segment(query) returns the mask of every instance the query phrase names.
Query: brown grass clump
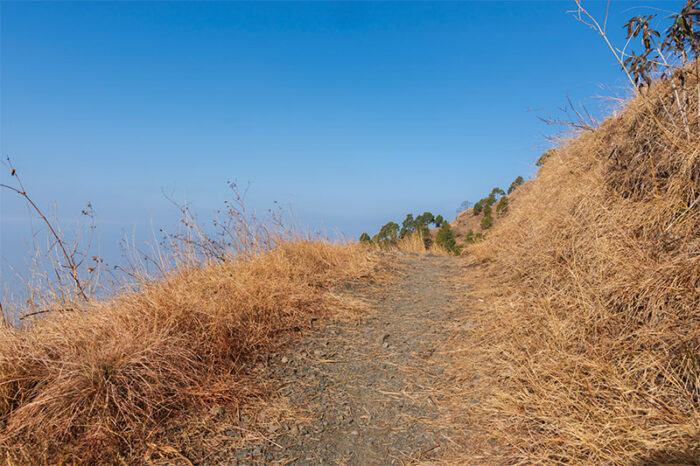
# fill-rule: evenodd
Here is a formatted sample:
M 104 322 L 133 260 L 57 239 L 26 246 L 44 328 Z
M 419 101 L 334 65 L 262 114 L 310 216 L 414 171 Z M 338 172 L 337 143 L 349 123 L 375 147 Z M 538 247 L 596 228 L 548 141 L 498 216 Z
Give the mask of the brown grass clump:
M 655 97 L 650 101 L 657 123 L 639 97 L 631 101 L 621 113 L 604 121 L 597 130 L 582 134 L 562 144 L 540 170 L 536 180 L 520 188 L 517 202 L 481 244 L 470 249 L 480 260 L 493 262 L 488 307 L 480 316 L 479 336 L 486 354 L 478 371 L 493 392 L 481 403 L 468 407 L 489 425 L 487 435 L 508 447 L 499 450 L 514 463 L 629 464 L 698 462 L 700 456 L 700 128 L 694 122 L 689 140 L 681 129 L 679 115 L 668 112 Z M 672 98 L 669 81 L 656 82 L 654 92 L 670 103 Z M 697 112 L 697 101 L 687 109 L 689 116 Z
M 273 249 L 236 260 L 207 265 L 183 266 L 157 282 L 144 285 L 140 291 L 123 294 L 102 302 L 91 301 L 84 310 L 54 315 L 22 329 L 0 329 L 0 456 L 7 462 L 110 462 L 127 455 L 158 434 L 163 421 L 185 411 L 212 403 L 237 403 L 254 389 L 254 381 L 246 377 L 247 363 L 257 354 L 273 349 L 295 327 L 308 325 L 309 317 L 325 312 L 337 299 L 328 290 L 340 281 L 368 273 L 370 260 L 359 245 L 339 245 L 299 240 L 279 242 Z

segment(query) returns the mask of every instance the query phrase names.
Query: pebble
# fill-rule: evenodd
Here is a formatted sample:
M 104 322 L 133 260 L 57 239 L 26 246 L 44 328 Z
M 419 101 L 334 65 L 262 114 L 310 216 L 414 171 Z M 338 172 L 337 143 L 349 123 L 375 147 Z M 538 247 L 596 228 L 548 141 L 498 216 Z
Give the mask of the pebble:
M 358 434 L 360 433 L 356 430 L 354 430 L 349 433 L 354 436 L 360 435 Z
M 209 411 L 212 416 L 218 416 L 222 414 L 223 410 L 220 406 L 214 406 Z
M 287 364 L 289 362 L 289 358 L 285 356 L 284 355 L 281 359 L 281 361 L 283 364 Z

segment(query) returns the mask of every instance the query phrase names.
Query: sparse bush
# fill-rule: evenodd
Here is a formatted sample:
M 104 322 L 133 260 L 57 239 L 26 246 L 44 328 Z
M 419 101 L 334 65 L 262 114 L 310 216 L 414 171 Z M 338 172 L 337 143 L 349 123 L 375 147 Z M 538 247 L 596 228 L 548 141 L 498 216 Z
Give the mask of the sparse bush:
M 485 217 L 489 217 L 492 216 L 492 209 L 491 205 L 486 205 L 483 210 L 484 215 Z
M 493 223 L 493 217 L 489 214 L 490 215 L 485 215 L 482 219 L 480 223 L 481 229 L 486 230 L 492 227 Z
M 468 245 L 469 244 L 473 243 L 475 239 L 475 235 L 473 230 L 471 229 L 470 229 L 465 236 L 465 241 Z
M 360 235 L 359 240 L 362 243 L 371 244 L 372 242 L 371 237 L 365 232 L 364 232 Z

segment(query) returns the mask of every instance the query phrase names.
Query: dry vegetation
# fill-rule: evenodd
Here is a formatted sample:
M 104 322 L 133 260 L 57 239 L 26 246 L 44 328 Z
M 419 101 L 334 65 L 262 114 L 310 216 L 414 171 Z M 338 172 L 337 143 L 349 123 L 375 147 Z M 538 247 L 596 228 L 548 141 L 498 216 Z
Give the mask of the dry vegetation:
M 258 235 L 248 235 L 258 227 L 244 224 L 242 216 L 227 226 L 244 232 L 246 252 L 216 260 L 205 254 L 203 260 L 181 261 L 160 280 L 145 281 L 137 291 L 121 293 L 104 300 L 90 299 L 71 312 L 53 313 L 20 328 L 9 326 L 0 329 L 0 461 L 10 463 L 113 462 L 121 458 L 131 458 L 162 433 L 162 424 L 176 417 L 213 404 L 236 405 L 256 390 L 256 381 L 248 371 L 251 360 L 289 340 L 296 329 L 308 327 L 309 319 L 344 305 L 331 289 L 341 281 L 366 275 L 373 267 L 368 255 L 358 244 L 334 245 L 327 242 L 265 235 L 265 243 L 249 244 L 260 239 Z M 186 244 L 189 249 L 195 244 L 212 246 L 202 239 Z
M 514 463 L 632 464 L 697 462 L 700 457 L 700 132 L 697 121 L 690 123 L 690 138 L 683 129 L 673 99 L 670 81 L 658 81 L 652 89 L 628 103 L 619 114 L 604 121 L 599 128 L 566 140 L 541 168 L 535 180 L 520 188 L 517 201 L 483 242 L 470 248 L 477 258 L 490 264 L 491 277 L 479 292 L 488 294 L 487 307 L 479 316 L 478 336 L 483 346 L 468 354 L 462 365 L 469 370 L 465 385 L 490 391 L 490 396 L 466 409 L 487 428 L 483 435 L 505 446 L 498 451 Z M 687 115 L 696 115 L 698 102 L 692 100 Z
M 389 248 L 389 250 L 393 250 L 405 253 L 426 254 L 445 256 L 451 255 L 451 253 L 443 248 L 435 242 L 433 241 L 430 246 L 426 249 L 424 238 L 419 234 L 413 234 L 399 239 L 396 245 Z M 380 248 L 375 246 L 375 248 L 380 249 Z

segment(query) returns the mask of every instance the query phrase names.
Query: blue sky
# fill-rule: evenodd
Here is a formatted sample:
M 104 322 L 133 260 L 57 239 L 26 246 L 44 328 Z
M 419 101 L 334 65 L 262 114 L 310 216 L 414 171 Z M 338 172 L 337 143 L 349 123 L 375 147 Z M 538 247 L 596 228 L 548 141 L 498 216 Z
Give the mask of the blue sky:
M 597 111 L 610 104 L 595 97 L 624 95 L 626 83 L 602 40 L 568 14 L 574 2 L 314 3 L 149 2 L 2 2 L 1 152 L 10 156 L 39 205 L 50 210 L 55 204 L 67 230 L 84 204 L 90 201 L 97 211 L 102 252 L 113 256 L 116 242 L 125 233 L 144 240 L 152 226 L 171 225 L 177 213 L 163 197 L 162 190 L 189 201 L 204 216 L 220 206 L 227 195 L 226 181 L 250 182 L 249 206 L 263 212 L 275 201 L 292 208 L 308 227 L 354 237 L 363 231 L 375 232 L 387 220 L 401 220 L 407 212 L 431 211 L 451 218 L 462 200 L 478 200 L 494 186 L 506 187 L 517 175 L 533 175 L 535 159 L 550 146 L 544 136 L 552 132 L 536 116 L 556 112 L 568 97 Z M 22 269 L 31 216 L 16 195 L 0 190 L 0 255 L 6 281 L 8 264 Z M 623 43 L 622 23 L 642 10 L 630 9 L 641 4 L 613 1 L 609 25 L 614 41 Z M 603 15 L 605 2 L 584 2 L 593 12 Z M 645 3 L 672 9 L 678 2 Z

